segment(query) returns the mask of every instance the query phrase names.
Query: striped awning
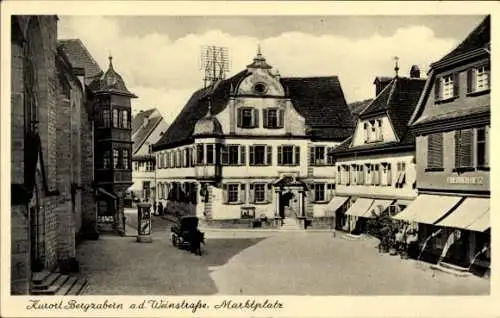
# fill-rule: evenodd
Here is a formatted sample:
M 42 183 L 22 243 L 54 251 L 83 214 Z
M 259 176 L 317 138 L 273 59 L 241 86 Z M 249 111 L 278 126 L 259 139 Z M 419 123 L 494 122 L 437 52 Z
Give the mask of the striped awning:
M 362 216 L 366 213 L 371 206 L 374 200 L 372 199 L 362 198 L 358 198 L 352 206 L 347 210 L 346 214 L 348 215 L 361 217 Z
M 490 201 L 489 198 L 479 198 L 467 197 L 461 205 L 447 217 L 445 218 L 437 224 L 438 226 L 449 227 L 464 229 L 468 229 L 472 226 L 474 231 L 483 231 L 490 227 L 489 220 Z M 473 225 L 477 223 L 477 225 Z
M 329 212 L 333 213 L 337 211 L 349 198 L 350 197 L 339 196 L 335 196 L 328 204 L 326 207 L 326 211 Z
M 363 216 L 363 217 L 370 218 L 374 217 L 374 215 L 378 215 L 382 212 L 386 210 L 392 203 L 395 200 L 383 200 L 375 199 L 372 204 Z
M 432 195 L 422 194 L 417 197 L 407 208 L 393 217 L 395 219 L 427 224 L 433 224 L 437 221 L 458 204 L 462 197 L 458 196 Z

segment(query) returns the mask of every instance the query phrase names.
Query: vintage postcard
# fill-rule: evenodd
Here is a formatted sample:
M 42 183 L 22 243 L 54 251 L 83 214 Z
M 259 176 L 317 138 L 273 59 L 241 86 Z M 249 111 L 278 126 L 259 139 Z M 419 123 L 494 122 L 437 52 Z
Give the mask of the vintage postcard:
M 494 65 L 492 58 L 499 3 L 291 2 L 116 2 L 112 1 L 64 2 L 9 1 L 2 3 L 2 317 L 110 316 L 289 317 L 452 317 L 495 316 L 492 226 L 494 222 L 494 129 L 492 113 Z

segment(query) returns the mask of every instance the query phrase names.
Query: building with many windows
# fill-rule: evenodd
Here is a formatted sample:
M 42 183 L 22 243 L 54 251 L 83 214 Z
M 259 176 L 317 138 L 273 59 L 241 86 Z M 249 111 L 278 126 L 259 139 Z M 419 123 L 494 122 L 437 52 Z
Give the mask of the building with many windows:
M 413 134 L 407 129 L 407 123 L 416 106 L 426 81 L 420 78 L 420 70 L 415 64 L 410 71 L 410 77 L 403 77 L 398 75 L 398 67 L 396 66 L 396 76 L 392 78 L 382 77 L 377 77 L 374 83 L 376 87 L 376 97 L 360 112 L 353 135 L 331 152 L 335 162 L 335 167 L 337 174 L 335 197 L 330 205 L 336 212 L 336 227 L 357 234 L 366 231 L 366 220 L 388 209 L 393 214 L 405 208 L 416 196 L 415 139 Z
M 93 148 L 94 171 L 92 175 L 95 198 L 97 203 L 96 214 L 91 221 L 95 225 L 88 228 L 87 232 L 96 234 L 100 231 L 107 230 L 111 224 L 113 230 L 124 231 L 123 218 L 123 208 L 126 191 L 132 184 L 132 168 L 131 161 L 132 157 L 131 124 L 131 99 L 137 97 L 128 90 L 121 75 L 116 72 L 113 66 L 112 57 L 109 57 L 108 69 L 104 73 L 79 39 L 59 40 L 60 49 L 66 54 L 73 65 L 81 70 L 81 76 L 85 84 L 87 102 L 92 110 Z
M 132 177 L 133 185 L 128 189 L 131 195 L 131 199 L 151 202 L 155 200 L 156 196 L 155 192 L 156 186 L 156 161 L 151 149 L 152 145 L 156 143 L 168 127 L 168 125 L 158 110 L 154 108 L 147 110 L 142 110 L 132 118 L 132 139 L 133 143 L 132 150 Z
M 465 40 L 452 51 L 432 65 L 424 91 L 410 123 L 416 135 L 416 145 L 418 197 L 407 209 L 396 216 L 397 219 L 410 220 L 419 224 L 419 240 L 424 255 L 440 267 L 450 267 L 466 272 L 471 268 L 483 271 L 489 269 L 490 227 L 490 121 L 490 17 L 488 16 Z
M 346 102 L 337 76 L 297 78 L 284 78 L 268 64 L 259 49 L 258 54 L 247 68 L 232 77 L 215 83 L 194 93 L 181 112 L 163 136 L 153 147 L 157 162 L 157 200 L 163 202 L 167 212 L 196 215 L 213 224 L 226 224 L 245 226 L 256 224 L 282 224 L 273 220 L 285 220 L 285 226 L 319 226 L 332 221 L 333 216 L 328 213 L 326 207 L 331 199 L 335 181 L 335 168 L 327 153 L 351 134 L 354 122 Z

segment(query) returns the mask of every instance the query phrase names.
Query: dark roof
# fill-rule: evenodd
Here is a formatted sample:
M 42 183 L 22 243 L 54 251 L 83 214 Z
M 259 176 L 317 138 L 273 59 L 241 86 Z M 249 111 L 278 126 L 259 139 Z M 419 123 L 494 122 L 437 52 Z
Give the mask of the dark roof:
M 453 58 L 470 51 L 481 48 L 487 48 L 490 42 L 490 15 L 488 15 L 457 47 L 438 61 L 432 64 L 441 63 L 445 61 Z
M 348 104 L 348 106 L 350 109 L 352 114 L 357 117 L 373 100 L 374 99 L 365 99 L 367 100 L 353 102 Z
M 310 128 L 310 135 L 314 138 L 342 140 L 349 136 L 352 132 L 354 124 L 354 119 L 346 103 L 339 81 L 335 75 L 330 77 L 290 78 L 282 78 L 281 82 L 288 92 L 295 108 L 305 119 Z M 231 87 L 236 88 L 243 79 L 251 73 L 245 70 L 230 78 L 222 81 L 217 85 L 198 90 L 193 94 L 181 112 L 160 140 L 155 144 L 154 148 L 185 142 L 190 139 L 196 122 L 208 112 L 207 96 L 211 98 L 212 114 L 215 115 L 223 111 L 227 104 Z
M 63 51 L 67 56 L 73 67 L 78 68 L 83 68 L 85 71 L 85 83 L 88 85 L 93 81 L 98 78 L 102 75 L 102 71 L 98 64 L 89 52 L 80 39 L 67 39 L 65 40 L 58 40 L 58 47 L 62 48 Z
M 146 111 L 141 111 L 134 116 L 132 120 L 132 134 L 133 134 L 143 125 L 144 119 L 149 117 L 152 113 L 154 113 L 156 109 L 152 108 L 154 109 L 144 110 Z
M 113 93 L 128 96 L 134 98 L 138 97 L 136 96 L 128 90 L 121 75 L 115 71 L 112 62 L 112 58 L 110 55 L 109 60 L 109 64 L 108 69 L 103 76 L 101 76 L 98 82 L 98 85 L 93 86 L 93 89 L 98 92 Z
M 417 104 L 425 84 L 425 79 L 398 77 L 392 80 L 384 89 L 359 115 L 360 119 L 368 119 L 373 116 L 383 114 L 387 114 L 394 128 L 396 134 L 400 142 L 384 143 L 376 143 L 366 144 L 350 148 L 352 137 L 347 139 L 341 144 L 333 149 L 332 154 L 334 155 L 344 153 L 346 154 L 354 152 L 369 150 L 379 150 L 396 147 L 409 146 L 415 144 L 415 136 L 408 128 L 408 122 Z
M 140 148 L 155 129 L 163 119 L 161 115 L 151 116 L 155 110 L 153 108 L 153 112 L 147 111 L 149 114 L 149 116 L 141 116 L 138 119 L 136 115 L 132 121 L 132 129 L 136 128 L 135 132 L 133 134 L 133 154 L 140 149 Z M 149 119 L 146 126 L 143 125 L 145 117 Z M 139 124 L 138 122 L 141 118 L 142 120 Z M 137 129 L 137 127 L 140 123 L 140 125 Z
M 402 140 L 408 129 L 408 122 L 411 116 L 414 111 L 419 99 L 425 85 L 426 80 L 418 78 L 395 77 L 363 111 L 359 116 L 364 119 L 382 113 L 387 113 L 398 137 Z

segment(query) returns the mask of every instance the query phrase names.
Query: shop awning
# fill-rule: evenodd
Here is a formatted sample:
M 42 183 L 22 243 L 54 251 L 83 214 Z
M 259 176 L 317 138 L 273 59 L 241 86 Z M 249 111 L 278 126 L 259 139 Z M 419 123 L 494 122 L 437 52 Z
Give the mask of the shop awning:
M 109 192 L 102 188 L 98 188 L 98 192 L 99 192 L 110 197 L 114 199 L 117 199 L 117 196 Z
M 371 206 L 374 200 L 372 199 L 362 198 L 358 198 L 355 202 L 348 210 L 346 213 L 348 215 L 357 216 L 359 217 L 364 215 L 368 210 Z
M 441 221 L 437 224 L 438 226 L 458 228 L 462 229 L 466 229 L 470 226 L 476 221 L 480 219 L 486 213 L 487 213 L 490 207 L 490 202 L 489 198 L 479 198 L 467 197 L 462 204 L 447 217 Z
M 483 232 L 485 231 L 491 227 L 490 220 L 490 212 L 489 210 L 486 212 L 466 229 L 479 232 Z
M 395 204 L 398 205 L 402 205 L 406 206 L 410 205 L 413 201 L 414 200 L 404 200 L 401 199 L 397 200 Z
M 326 211 L 329 212 L 336 212 L 349 198 L 350 197 L 339 196 L 335 196 L 328 204 L 326 208 Z
M 406 209 L 393 217 L 394 219 L 429 224 L 433 224 L 448 212 L 463 198 L 459 196 L 429 195 L 424 194 L 418 196 Z
M 373 212 L 377 215 L 384 211 L 391 205 L 394 200 L 383 200 L 375 199 L 372 204 L 363 216 L 369 218 L 374 217 Z

